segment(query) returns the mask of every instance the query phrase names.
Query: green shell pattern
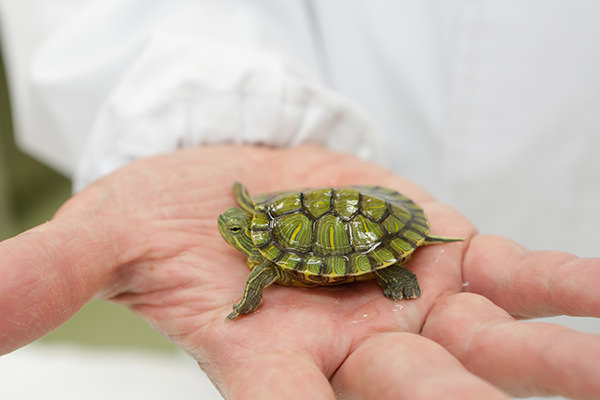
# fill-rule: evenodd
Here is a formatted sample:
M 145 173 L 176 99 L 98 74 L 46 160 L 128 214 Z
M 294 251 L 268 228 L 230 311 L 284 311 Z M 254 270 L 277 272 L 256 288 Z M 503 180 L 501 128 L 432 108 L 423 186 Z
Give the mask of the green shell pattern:
M 292 275 L 299 282 L 322 284 L 342 283 L 371 278 L 373 271 L 407 260 L 416 248 L 424 242 L 429 232 L 429 225 L 422 209 L 409 198 L 395 191 L 375 186 L 347 186 L 347 187 L 300 191 L 281 192 L 253 197 L 256 212 L 251 225 L 251 235 L 255 245 L 264 256 Z

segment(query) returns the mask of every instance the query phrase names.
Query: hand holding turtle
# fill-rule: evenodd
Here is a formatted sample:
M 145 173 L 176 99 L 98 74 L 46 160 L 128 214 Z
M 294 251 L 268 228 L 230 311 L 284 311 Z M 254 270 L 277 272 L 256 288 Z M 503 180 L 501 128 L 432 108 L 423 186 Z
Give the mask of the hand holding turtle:
M 600 283 L 598 259 L 581 259 L 559 252 L 529 252 L 505 238 L 477 235 L 474 228 L 453 209 L 435 202 L 423 190 L 379 167 L 345 156 L 310 147 L 281 150 L 227 146 L 183 150 L 169 155 L 138 161 L 95 183 L 65 204 L 52 221 L 0 244 L 1 297 L 0 351 L 4 353 L 31 341 L 59 325 L 95 296 L 119 302 L 134 310 L 196 358 L 227 398 L 335 399 L 335 393 L 346 398 L 508 398 L 504 391 L 517 395 L 557 393 L 578 398 L 600 397 L 600 375 L 595 361 L 600 359 L 600 338 L 554 325 L 519 321 L 515 318 L 562 314 L 600 316 L 600 300 L 593 294 Z M 343 287 L 302 289 L 274 285 L 265 290 L 264 303 L 258 311 L 231 322 L 224 318 L 239 299 L 249 273 L 244 257 L 224 242 L 217 231 L 216 217 L 235 203 L 230 184 L 239 179 L 256 193 L 307 187 L 333 187 L 348 184 L 375 184 L 400 190 L 425 209 L 434 234 L 470 238 L 467 242 L 418 249 L 407 266 L 418 276 L 422 291 L 420 298 L 395 302 L 385 297 L 374 280 Z

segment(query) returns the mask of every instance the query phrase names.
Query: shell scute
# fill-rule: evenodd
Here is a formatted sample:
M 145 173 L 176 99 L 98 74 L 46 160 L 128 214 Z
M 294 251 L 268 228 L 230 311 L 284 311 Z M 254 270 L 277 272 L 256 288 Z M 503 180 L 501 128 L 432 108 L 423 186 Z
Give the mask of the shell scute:
M 335 191 L 333 199 L 333 207 L 335 214 L 345 221 L 349 221 L 358 211 L 360 206 L 360 192 L 349 188 L 343 188 Z
M 256 230 L 266 230 L 270 228 L 270 220 L 268 216 L 266 214 L 262 213 L 257 213 L 254 218 L 253 221 L 253 228 Z
M 378 222 L 388 213 L 387 208 L 386 201 L 380 198 L 375 197 L 371 196 L 363 196 L 361 202 L 361 209 L 363 214 L 373 220 Z
M 316 256 L 312 256 L 307 258 L 305 263 L 306 267 L 306 272 L 315 275 L 317 275 L 321 273 L 323 262 L 323 258 L 321 257 Z
M 355 253 L 349 257 L 349 265 L 351 271 L 356 271 L 357 274 L 365 274 L 369 273 L 373 271 L 373 267 L 371 262 L 369 258 L 366 254 L 362 253 Z
M 316 253 L 324 255 L 342 255 L 347 254 L 353 251 L 347 229 L 345 224 L 340 217 L 332 214 L 328 214 L 320 218 L 315 224 L 315 240 L 313 244 L 313 249 Z
M 413 241 L 414 245 L 418 245 L 424 241 L 425 237 L 418 232 L 412 230 L 408 230 L 404 233 L 404 237 L 408 239 Z
M 303 259 L 301 256 L 292 252 L 285 252 L 279 261 L 279 263 L 287 265 L 288 268 L 292 269 L 296 269 L 297 266 L 302 263 Z
M 369 255 L 373 263 L 374 270 L 395 263 L 399 260 L 392 251 L 385 247 L 380 247 L 370 252 Z
M 410 254 L 414 247 L 414 245 L 403 239 L 399 238 L 395 238 L 391 240 L 390 240 L 388 244 L 389 247 L 393 250 L 400 255 L 405 255 Z
M 359 252 L 363 252 L 369 250 L 383 239 L 385 234 L 380 225 L 361 214 L 357 214 L 348 224 L 349 230 L 351 235 L 355 250 Z
M 317 219 L 326 213 L 330 211 L 331 207 L 333 189 L 329 188 L 330 189 L 322 189 L 306 191 L 303 194 L 303 204 L 308 213 L 313 219 Z
M 334 277 L 341 276 L 346 276 L 347 274 L 346 260 L 343 257 L 337 256 L 326 257 L 326 263 L 325 261 L 326 269 L 324 275 L 330 275 Z
M 269 209 L 271 215 L 275 217 L 294 212 L 300 210 L 302 207 L 302 194 L 298 192 L 284 192 L 274 197 L 270 202 Z
M 401 230 L 405 228 L 406 224 L 406 222 L 402 222 L 396 215 L 392 214 L 390 214 L 383 222 L 382 224 L 387 234 L 396 234 L 400 232 Z
M 405 224 L 413 218 L 415 217 L 415 210 L 408 206 L 404 204 L 399 205 L 395 204 L 390 205 L 391 214 L 395 216 L 401 223 Z
M 272 233 L 274 240 L 280 248 L 284 249 L 295 250 L 299 252 L 306 252 L 311 251 L 313 244 L 313 232 L 311 220 L 305 215 L 301 213 L 294 213 L 284 215 L 274 221 L 272 229 Z
M 259 248 L 261 248 L 270 242 L 271 238 L 271 235 L 269 231 L 265 230 L 255 230 L 251 232 L 251 236 L 255 246 Z

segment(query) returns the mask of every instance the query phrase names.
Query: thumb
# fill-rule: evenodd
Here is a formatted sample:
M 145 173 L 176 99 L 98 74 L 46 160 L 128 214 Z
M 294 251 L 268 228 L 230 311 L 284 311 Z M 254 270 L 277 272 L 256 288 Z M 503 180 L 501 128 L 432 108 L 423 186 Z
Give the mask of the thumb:
M 92 298 L 106 284 L 111 272 L 117 264 L 116 247 L 113 242 L 114 238 L 104 230 L 86 220 L 74 221 L 68 218 L 57 218 L 56 220 L 46 223 L 0 243 L 0 321 L 0 354 L 7 353 L 40 337 L 54 329 L 67 320 Z

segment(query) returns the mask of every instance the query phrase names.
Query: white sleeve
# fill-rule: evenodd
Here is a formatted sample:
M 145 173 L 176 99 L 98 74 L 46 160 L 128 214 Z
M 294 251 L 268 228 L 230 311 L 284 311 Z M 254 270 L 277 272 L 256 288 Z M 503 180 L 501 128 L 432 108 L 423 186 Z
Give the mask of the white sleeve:
M 41 0 L 0 0 L 3 23 L 9 21 L 3 32 L 15 100 L 19 142 L 26 148 L 74 177 L 77 189 L 134 159 L 170 151 L 182 146 L 222 143 L 260 143 L 278 146 L 291 146 L 305 142 L 320 143 L 332 149 L 353 152 L 368 159 L 378 157 L 379 143 L 366 117 L 350 102 L 319 84 L 319 66 L 314 47 L 311 24 L 302 1 L 291 2 L 285 7 L 277 7 L 275 2 L 265 2 L 259 7 L 243 1 L 214 1 L 86 0 L 69 9 L 73 2 L 64 0 L 51 3 L 62 5 L 64 13 L 54 11 L 56 19 L 47 23 L 44 33 L 31 40 L 25 55 L 20 50 L 28 26 L 34 26 L 23 9 L 36 13 L 32 3 L 43 4 Z M 47 12 L 49 7 L 44 5 L 40 12 Z

